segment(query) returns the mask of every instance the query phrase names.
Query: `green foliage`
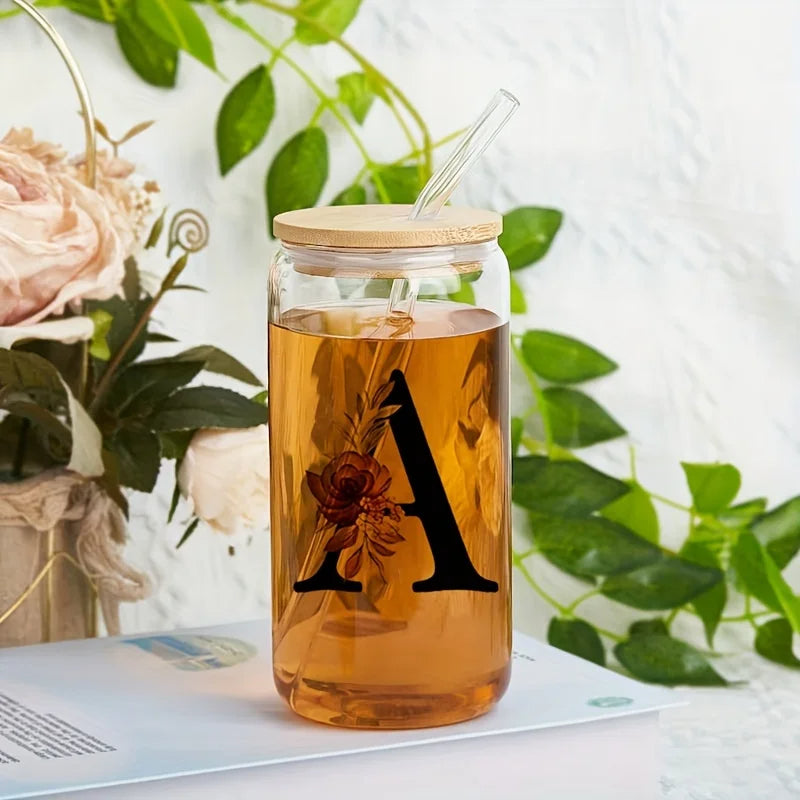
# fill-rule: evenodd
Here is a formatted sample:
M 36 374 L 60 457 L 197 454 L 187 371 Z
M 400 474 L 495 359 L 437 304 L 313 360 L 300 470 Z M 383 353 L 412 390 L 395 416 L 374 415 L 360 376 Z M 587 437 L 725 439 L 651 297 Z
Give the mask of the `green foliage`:
M 574 338 L 544 330 L 529 330 L 522 336 L 522 352 L 526 362 L 539 377 L 552 382 L 566 384 L 579 383 L 594 378 L 606 375 L 618 368 L 616 363 L 588 345 Z
M 147 421 L 153 430 L 160 432 L 190 430 L 201 428 L 242 428 L 253 427 L 267 422 L 267 409 L 261 404 L 252 401 L 230 390 L 219 387 L 199 386 L 181 389 L 159 404 Z
M 137 17 L 161 40 L 188 53 L 212 70 L 216 69 L 213 45 L 203 22 L 188 0 L 133 0 Z
M 367 75 L 362 72 L 353 72 L 342 76 L 337 79 L 339 90 L 338 98 L 350 111 L 357 122 L 363 124 L 376 96 L 372 83 Z
M 754 645 L 756 650 L 759 654 L 772 661 L 789 667 L 800 668 L 800 660 L 794 653 L 792 648 L 793 630 L 789 622 L 783 618 L 775 618 L 759 626 L 757 630 Z
M 372 179 L 377 191 L 380 195 L 380 186 L 386 193 L 386 202 L 406 204 L 413 204 L 424 185 L 426 179 L 421 175 L 417 166 L 383 165 L 378 167 Z
M 582 619 L 564 619 L 552 618 L 548 627 L 547 636 L 548 643 L 560 649 L 605 667 L 605 650 L 599 635 L 592 625 Z
M 723 574 L 719 569 L 700 565 L 678 557 L 666 556 L 628 572 L 610 577 L 602 584 L 601 591 L 605 596 L 620 603 L 643 610 L 659 610 L 679 607 L 699 596 L 723 580 Z
M 520 207 L 504 215 L 503 222 L 503 231 L 499 238 L 499 243 L 505 254 L 511 270 L 516 270 L 535 263 L 545 256 L 561 225 L 562 213 L 554 209 L 531 207 Z
M 750 529 L 756 538 L 765 548 L 780 569 L 785 568 L 795 556 L 800 548 L 800 497 L 794 497 L 771 511 L 756 517 L 750 524 Z M 762 506 L 759 510 L 764 511 Z
M 510 277 L 510 309 L 512 314 L 524 314 L 527 310 L 527 303 L 524 292 L 522 288 L 512 273 Z
M 669 634 L 640 632 L 634 634 L 627 640 L 616 645 L 614 653 L 618 661 L 634 676 L 645 681 L 669 685 L 721 686 L 727 683 L 714 669 L 705 657 L 689 644 L 673 638 Z
M 709 646 L 713 646 L 714 637 L 728 599 L 727 587 L 725 582 L 721 580 L 709 589 L 695 597 L 692 601 L 692 607 L 703 623 L 707 641 Z M 680 551 L 680 556 L 689 561 L 703 566 L 720 569 L 721 565 L 717 556 L 709 547 L 701 543 L 692 541 L 686 541 Z
M 617 499 L 602 508 L 601 515 L 608 519 L 623 525 L 646 540 L 656 544 L 659 540 L 659 523 L 657 513 L 653 502 L 649 494 L 635 481 L 628 482 L 629 491 Z
M 583 518 L 557 518 L 534 514 L 531 518 L 531 530 L 536 547 L 547 559 L 565 571 L 582 577 L 613 576 L 623 573 L 618 579 L 625 580 L 637 574 L 636 568 L 647 569 L 646 565 L 650 565 L 661 558 L 660 549 L 617 523 L 595 516 Z M 613 579 L 609 579 L 603 585 L 603 591 L 607 594 L 606 587 Z
M 737 495 L 741 484 L 741 477 L 739 471 L 730 464 L 694 464 L 683 462 L 682 465 L 692 497 L 694 507 L 698 512 L 714 513 L 727 508 Z
M 579 390 L 558 386 L 545 388 L 542 393 L 554 441 L 561 446 L 577 448 L 584 447 L 616 438 L 625 434 L 625 429 L 593 399 Z
M 566 517 L 584 517 L 606 506 L 629 492 L 629 488 L 625 483 L 603 473 L 582 462 L 575 460 L 552 460 L 542 456 L 527 455 L 513 458 L 513 502 L 527 509 L 543 514 Z
M 267 208 L 270 230 L 275 216 L 283 212 L 308 207 L 315 205 L 320 196 L 328 177 L 328 144 L 325 132 L 320 127 L 311 127 L 300 131 L 288 140 L 277 153 L 268 171 L 266 183 Z
M 299 42 L 308 45 L 323 44 L 329 42 L 331 38 L 330 34 L 338 36 L 343 33 L 355 17 L 361 4 L 361 0 L 301 0 L 298 10 L 302 15 L 318 23 L 321 28 L 299 20 L 295 27 L 295 36 Z
M 275 93 L 268 66 L 262 64 L 250 72 L 233 87 L 224 100 L 217 117 L 216 134 L 217 150 L 221 175 L 225 175 L 240 161 L 253 151 L 263 141 L 274 115 L 275 107 Z
M 129 0 L 120 5 L 115 25 L 117 40 L 123 54 L 128 63 L 139 76 L 148 83 L 157 87 L 170 88 L 175 87 L 179 57 L 178 48 L 155 35 L 151 27 L 142 20 L 137 10 L 136 0 Z
M 359 205 L 367 203 L 367 196 L 365 188 L 357 183 L 344 189 L 332 200 L 331 205 L 335 206 L 340 205 Z

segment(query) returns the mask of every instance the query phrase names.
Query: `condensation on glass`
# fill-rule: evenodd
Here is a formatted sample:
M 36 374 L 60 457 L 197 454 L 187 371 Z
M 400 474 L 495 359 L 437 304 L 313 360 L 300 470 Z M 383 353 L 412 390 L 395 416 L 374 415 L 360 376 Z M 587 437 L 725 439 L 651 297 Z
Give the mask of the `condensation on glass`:
M 483 714 L 501 697 L 508 683 L 511 657 L 508 383 L 509 291 L 507 263 L 496 242 L 501 220 L 493 212 L 446 207 L 437 219 L 408 223 L 406 206 L 356 206 L 293 211 L 276 217 L 275 234 L 282 242 L 270 269 L 269 352 L 273 644 L 275 684 L 292 709 L 304 717 L 334 725 L 368 728 L 412 728 L 452 723 Z

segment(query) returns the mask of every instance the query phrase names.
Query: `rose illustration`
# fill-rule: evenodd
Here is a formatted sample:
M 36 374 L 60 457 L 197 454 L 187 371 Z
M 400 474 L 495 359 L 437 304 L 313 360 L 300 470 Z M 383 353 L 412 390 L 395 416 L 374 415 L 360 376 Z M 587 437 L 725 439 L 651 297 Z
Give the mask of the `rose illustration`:
M 391 477 L 388 469 L 371 456 L 347 450 L 328 463 L 321 475 L 307 470 L 306 476 L 309 487 L 319 504 L 321 512 L 326 519 L 340 526 L 346 526 L 354 524 L 362 510 L 362 500 L 375 498 L 384 493 L 390 485 Z

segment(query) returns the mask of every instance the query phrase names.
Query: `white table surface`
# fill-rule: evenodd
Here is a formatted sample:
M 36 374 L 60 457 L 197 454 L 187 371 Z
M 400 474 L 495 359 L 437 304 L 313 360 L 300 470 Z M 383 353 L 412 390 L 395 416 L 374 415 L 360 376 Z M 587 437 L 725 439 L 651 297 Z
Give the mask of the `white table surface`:
M 735 676 L 747 682 L 732 687 L 684 690 L 690 705 L 664 711 L 661 715 L 663 765 L 659 797 L 670 800 L 797 800 L 800 796 L 800 671 L 781 667 L 751 654 L 743 654 L 718 662 L 727 676 Z

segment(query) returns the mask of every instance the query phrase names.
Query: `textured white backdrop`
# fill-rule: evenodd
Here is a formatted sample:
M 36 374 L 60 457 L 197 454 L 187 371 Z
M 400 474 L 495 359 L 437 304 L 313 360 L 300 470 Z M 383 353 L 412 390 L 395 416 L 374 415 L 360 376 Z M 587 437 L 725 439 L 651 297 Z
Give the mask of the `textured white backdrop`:
M 468 179 L 457 200 L 504 210 L 525 203 L 563 208 L 567 221 L 549 257 L 520 278 L 530 297 L 529 319 L 514 324 L 551 328 L 584 338 L 620 362 L 621 370 L 591 390 L 631 432 L 644 485 L 679 499 L 686 498 L 678 460 L 730 460 L 744 470 L 743 494 L 781 499 L 800 491 L 798 268 L 800 41 L 800 6 L 793 0 L 369 0 L 347 35 L 405 89 L 427 117 L 436 138 L 471 120 L 498 86 L 508 87 L 522 99 L 522 109 L 479 168 Z M 176 91 L 162 91 L 145 86 L 124 64 L 109 29 L 56 10 L 48 12 L 73 47 L 87 75 L 99 116 L 116 132 L 149 117 L 159 124 L 123 151 L 163 185 L 172 208 L 190 204 L 208 213 L 213 231 L 209 249 L 192 262 L 190 281 L 210 287 L 209 295 L 176 294 L 159 314 L 169 330 L 190 343 L 219 343 L 264 374 L 265 278 L 271 246 L 265 232 L 262 186 L 265 169 L 277 147 L 313 113 L 314 100 L 282 65 L 277 68 L 278 116 L 263 146 L 225 180 L 219 179 L 213 147 L 214 116 L 229 85 L 185 57 Z M 134 498 L 129 558 L 155 575 L 158 587 L 152 599 L 124 610 L 125 629 L 154 629 L 264 615 L 268 593 L 266 534 L 237 538 L 235 556 L 228 555 L 229 540 L 201 529 L 177 555 L 173 549 L 181 527 L 164 523 L 168 480 L 155 496 Z M 32 124 L 39 134 L 80 147 L 75 100 L 55 54 L 29 20 L 20 18 L 0 25 L 0 78 L 4 124 Z M 221 71 L 234 80 L 264 58 L 261 50 L 210 18 Z M 345 185 L 359 167 L 358 155 L 339 129 L 330 124 L 334 159 L 326 199 Z M 381 109 L 369 118 L 365 136 L 376 157 L 395 158 L 405 149 Z M 332 46 L 297 56 L 326 85 L 353 66 Z M 517 625 L 538 634 L 549 615 L 522 586 L 516 597 Z M 625 445 L 592 450 L 593 462 L 622 471 L 628 461 Z M 247 13 L 277 41 L 290 29 L 283 20 L 249 9 Z M 557 592 L 564 579 L 546 574 Z M 667 529 L 679 521 L 664 515 Z

